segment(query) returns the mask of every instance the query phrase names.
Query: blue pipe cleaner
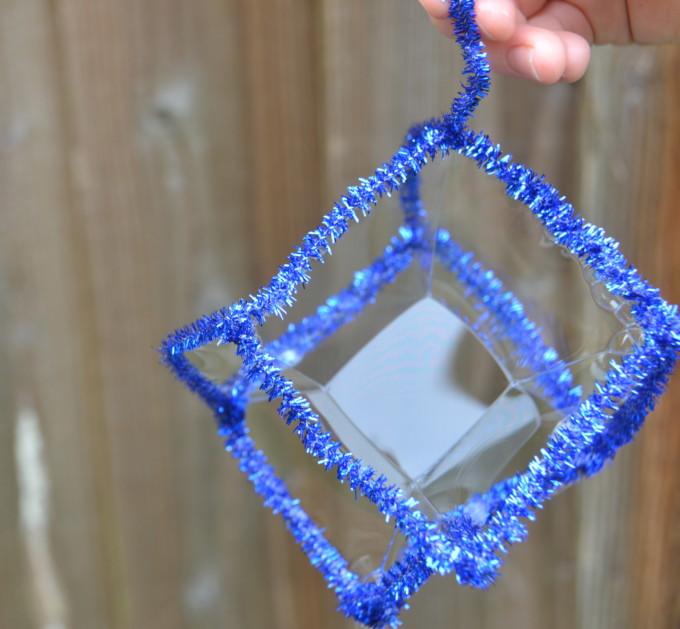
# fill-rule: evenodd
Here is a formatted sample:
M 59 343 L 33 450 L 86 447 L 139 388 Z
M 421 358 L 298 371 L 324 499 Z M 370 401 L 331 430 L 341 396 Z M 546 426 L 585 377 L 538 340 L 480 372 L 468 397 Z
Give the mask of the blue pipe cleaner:
M 400 610 L 431 575 L 454 573 L 460 583 L 484 589 L 493 583 L 501 566 L 500 554 L 527 536 L 525 523 L 559 490 L 596 472 L 636 435 L 671 375 L 680 347 L 680 322 L 676 306 L 668 305 L 626 260 L 615 242 L 600 228 L 586 222 L 555 188 L 526 166 L 515 162 L 484 134 L 468 128 L 470 118 L 490 87 L 489 68 L 474 16 L 472 0 L 451 0 L 449 10 L 456 40 L 462 51 L 465 82 L 447 114 L 412 128 L 401 148 L 369 177 L 350 187 L 315 229 L 309 232 L 268 284 L 248 298 L 206 316 L 166 337 L 160 349 L 166 366 L 212 409 L 225 445 L 268 508 L 281 516 L 292 535 L 337 596 L 342 613 L 370 627 L 397 627 Z M 417 509 L 418 503 L 345 449 L 323 426 L 309 402 L 282 373 L 332 334 L 353 321 L 415 258 L 429 251 L 485 309 L 484 329 L 475 330 L 489 349 L 500 339 L 510 346 L 518 359 L 536 373 L 542 396 L 567 415 L 526 470 L 504 480 L 434 522 Z M 503 182 L 508 197 L 524 204 L 538 218 L 554 242 L 579 260 L 613 295 L 631 305 L 631 316 L 645 335 L 618 363 L 612 362 L 606 377 L 583 402 L 569 367 L 543 340 L 539 326 L 529 318 L 522 304 L 493 273 L 460 246 L 445 229 L 431 230 L 419 194 L 419 173 L 431 160 L 448 158 L 453 152 L 471 159 L 485 173 Z M 399 560 L 367 582 L 349 568 L 348 563 L 292 495 L 248 434 L 245 418 L 249 395 L 256 388 L 278 404 L 278 412 L 310 454 L 351 491 L 368 498 L 408 541 Z M 311 280 L 313 261 L 323 261 L 335 243 L 383 197 L 399 190 L 405 222 L 378 259 L 355 274 L 352 283 L 321 305 L 315 313 L 290 326 L 279 338 L 264 346 L 256 331 L 272 315 L 284 318 L 299 289 Z M 209 380 L 187 359 L 187 353 L 214 342 L 234 345 L 243 364 L 233 378 L 219 384 Z

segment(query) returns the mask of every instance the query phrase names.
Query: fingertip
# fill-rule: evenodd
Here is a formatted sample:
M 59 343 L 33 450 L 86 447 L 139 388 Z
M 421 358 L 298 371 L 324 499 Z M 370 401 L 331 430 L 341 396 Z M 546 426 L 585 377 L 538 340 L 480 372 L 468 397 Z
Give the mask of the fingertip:
M 535 27 L 522 26 L 509 43 L 507 49 L 506 56 L 509 67 L 515 72 L 520 75 L 546 85 L 557 83 L 564 76 L 566 68 L 566 54 L 565 45 L 560 37 L 556 33 Z
M 565 50 L 566 61 L 564 74 L 562 80 L 566 82 L 574 82 L 580 80 L 584 75 L 589 65 L 591 54 L 591 50 L 590 45 L 585 38 L 575 33 L 565 31 L 560 33 Z
M 475 13 L 479 27 L 485 37 L 493 41 L 507 41 L 513 36 L 516 26 L 516 9 L 513 3 L 508 0 L 477 0 L 475 4 Z
M 427 13 L 435 20 L 439 20 L 448 18 L 449 12 L 449 4 L 448 0 L 418 0 Z

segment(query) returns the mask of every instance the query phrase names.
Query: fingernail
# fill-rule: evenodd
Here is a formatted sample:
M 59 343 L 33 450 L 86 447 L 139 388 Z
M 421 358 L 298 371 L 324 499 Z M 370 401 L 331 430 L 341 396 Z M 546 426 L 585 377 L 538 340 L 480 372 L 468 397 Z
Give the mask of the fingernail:
M 507 61 L 512 70 L 524 75 L 530 74 L 536 81 L 540 82 L 541 80 L 535 67 L 534 62 L 534 48 L 526 46 L 516 46 L 507 51 Z

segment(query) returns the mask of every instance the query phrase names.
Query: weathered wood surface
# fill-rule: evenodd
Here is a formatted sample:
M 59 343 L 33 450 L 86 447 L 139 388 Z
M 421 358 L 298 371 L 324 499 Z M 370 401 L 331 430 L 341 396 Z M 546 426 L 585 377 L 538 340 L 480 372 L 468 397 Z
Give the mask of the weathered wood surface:
M 0 627 L 10 629 L 45 627 L 304 629 L 350 626 L 333 612 L 334 600 L 277 520 L 264 511 L 215 438 L 208 413 L 159 366 L 154 347 L 168 330 L 241 296 L 266 279 L 345 186 L 391 152 L 409 124 L 444 108 L 456 85 L 458 66 L 451 43 L 435 36 L 414 0 L 274 0 L 264 3 L 229 0 L 115 0 L 5 0 L 0 3 L 0 347 Z M 530 542 L 513 550 L 499 585 L 486 594 L 459 588 L 452 579 L 431 581 L 405 616 L 405 627 L 674 629 L 680 625 L 680 558 L 679 388 L 675 385 L 640 437 L 604 474 L 557 498 L 533 527 Z M 632 260 L 675 301 L 680 301 L 680 261 L 677 250 L 680 150 L 680 55 L 676 49 L 598 49 L 590 75 L 578 87 L 535 88 L 500 79 L 479 120 L 520 159 L 545 172 L 588 216 L 619 237 Z M 483 183 L 461 185 L 462 198 L 487 194 Z
M 636 593 L 633 599 L 634 622 L 640 627 L 680 627 L 680 536 L 677 524 L 680 517 L 680 484 L 678 480 L 678 454 L 680 450 L 680 425 L 677 420 L 677 409 L 680 402 L 680 388 L 676 375 L 666 396 L 659 405 L 637 446 L 639 454 L 635 482 L 633 557 L 636 568 L 632 585 Z M 674 303 L 680 302 L 680 250 L 677 245 L 677 234 L 680 227 L 680 119 L 677 106 L 680 99 L 680 49 L 666 49 L 658 56 L 650 88 L 654 94 L 654 106 L 644 114 L 644 125 L 648 132 L 639 152 L 640 176 L 636 183 L 633 201 L 637 208 L 632 215 L 630 234 L 640 266 Z

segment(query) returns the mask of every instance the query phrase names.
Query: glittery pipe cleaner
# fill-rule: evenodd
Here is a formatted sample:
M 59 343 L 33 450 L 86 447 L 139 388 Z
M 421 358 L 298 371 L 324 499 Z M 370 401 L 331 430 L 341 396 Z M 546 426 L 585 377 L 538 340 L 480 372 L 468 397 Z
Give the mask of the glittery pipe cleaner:
M 450 11 L 455 37 L 463 53 L 465 82 L 447 114 L 412 129 L 401 148 L 369 177 L 348 189 L 315 230 L 309 232 L 268 284 L 249 298 L 201 318 L 170 335 L 161 345 L 162 358 L 172 371 L 214 411 L 226 447 L 269 509 L 280 515 L 294 538 L 338 597 L 341 612 L 372 627 L 397 627 L 400 610 L 431 575 L 454 573 L 460 583 L 485 589 L 496 579 L 506 547 L 526 539 L 526 523 L 557 492 L 585 476 L 595 473 L 635 436 L 666 385 L 680 349 L 680 323 L 676 307 L 668 304 L 625 259 L 615 240 L 577 215 L 570 203 L 543 178 L 502 152 L 487 136 L 466 126 L 489 87 L 489 68 L 473 14 L 473 0 L 451 0 Z M 517 356 L 536 373 L 543 394 L 556 408 L 572 410 L 524 471 L 502 481 L 436 521 L 426 518 L 415 501 L 351 454 L 326 430 L 308 401 L 283 372 L 330 335 L 359 316 L 395 278 L 432 244 L 436 260 L 486 306 L 493 324 L 480 338 L 491 348 L 497 335 L 509 342 Z M 612 362 L 606 376 L 583 401 L 573 384 L 569 366 L 543 341 L 540 327 L 529 319 L 517 298 L 442 229 L 430 233 L 420 199 L 418 174 L 431 160 L 448 158 L 454 153 L 472 159 L 483 172 L 503 182 L 508 197 L 522 203 L 541 222 L 554 243 L 580 261 L 609 292 L 627 304 L 644 337 L 618 362 Z M 347 562 L 294 498 L 247 433 L 246 410 L 250 391 L 260 389 L 278 408 L 279 414 L 300 439 L 308 453 L 350 490 L 367 498 L 405 537 L 408 545 L 396 563 L 368 582 L 350 570 Z M 284 318 L 300 287 L 311 281 L 314 261 L 322 261 L 353 223 L 365 218 L 383 196 L 400 191 L 405 221 L 382 255 L 367 268 L 357 272 L 351 284 L 265 347 L 256 331 L 272 315 Z M 228 383 L 213 383 L 187 360 L 187 353 L 214 342 L 235 345 L 243 366 Z

